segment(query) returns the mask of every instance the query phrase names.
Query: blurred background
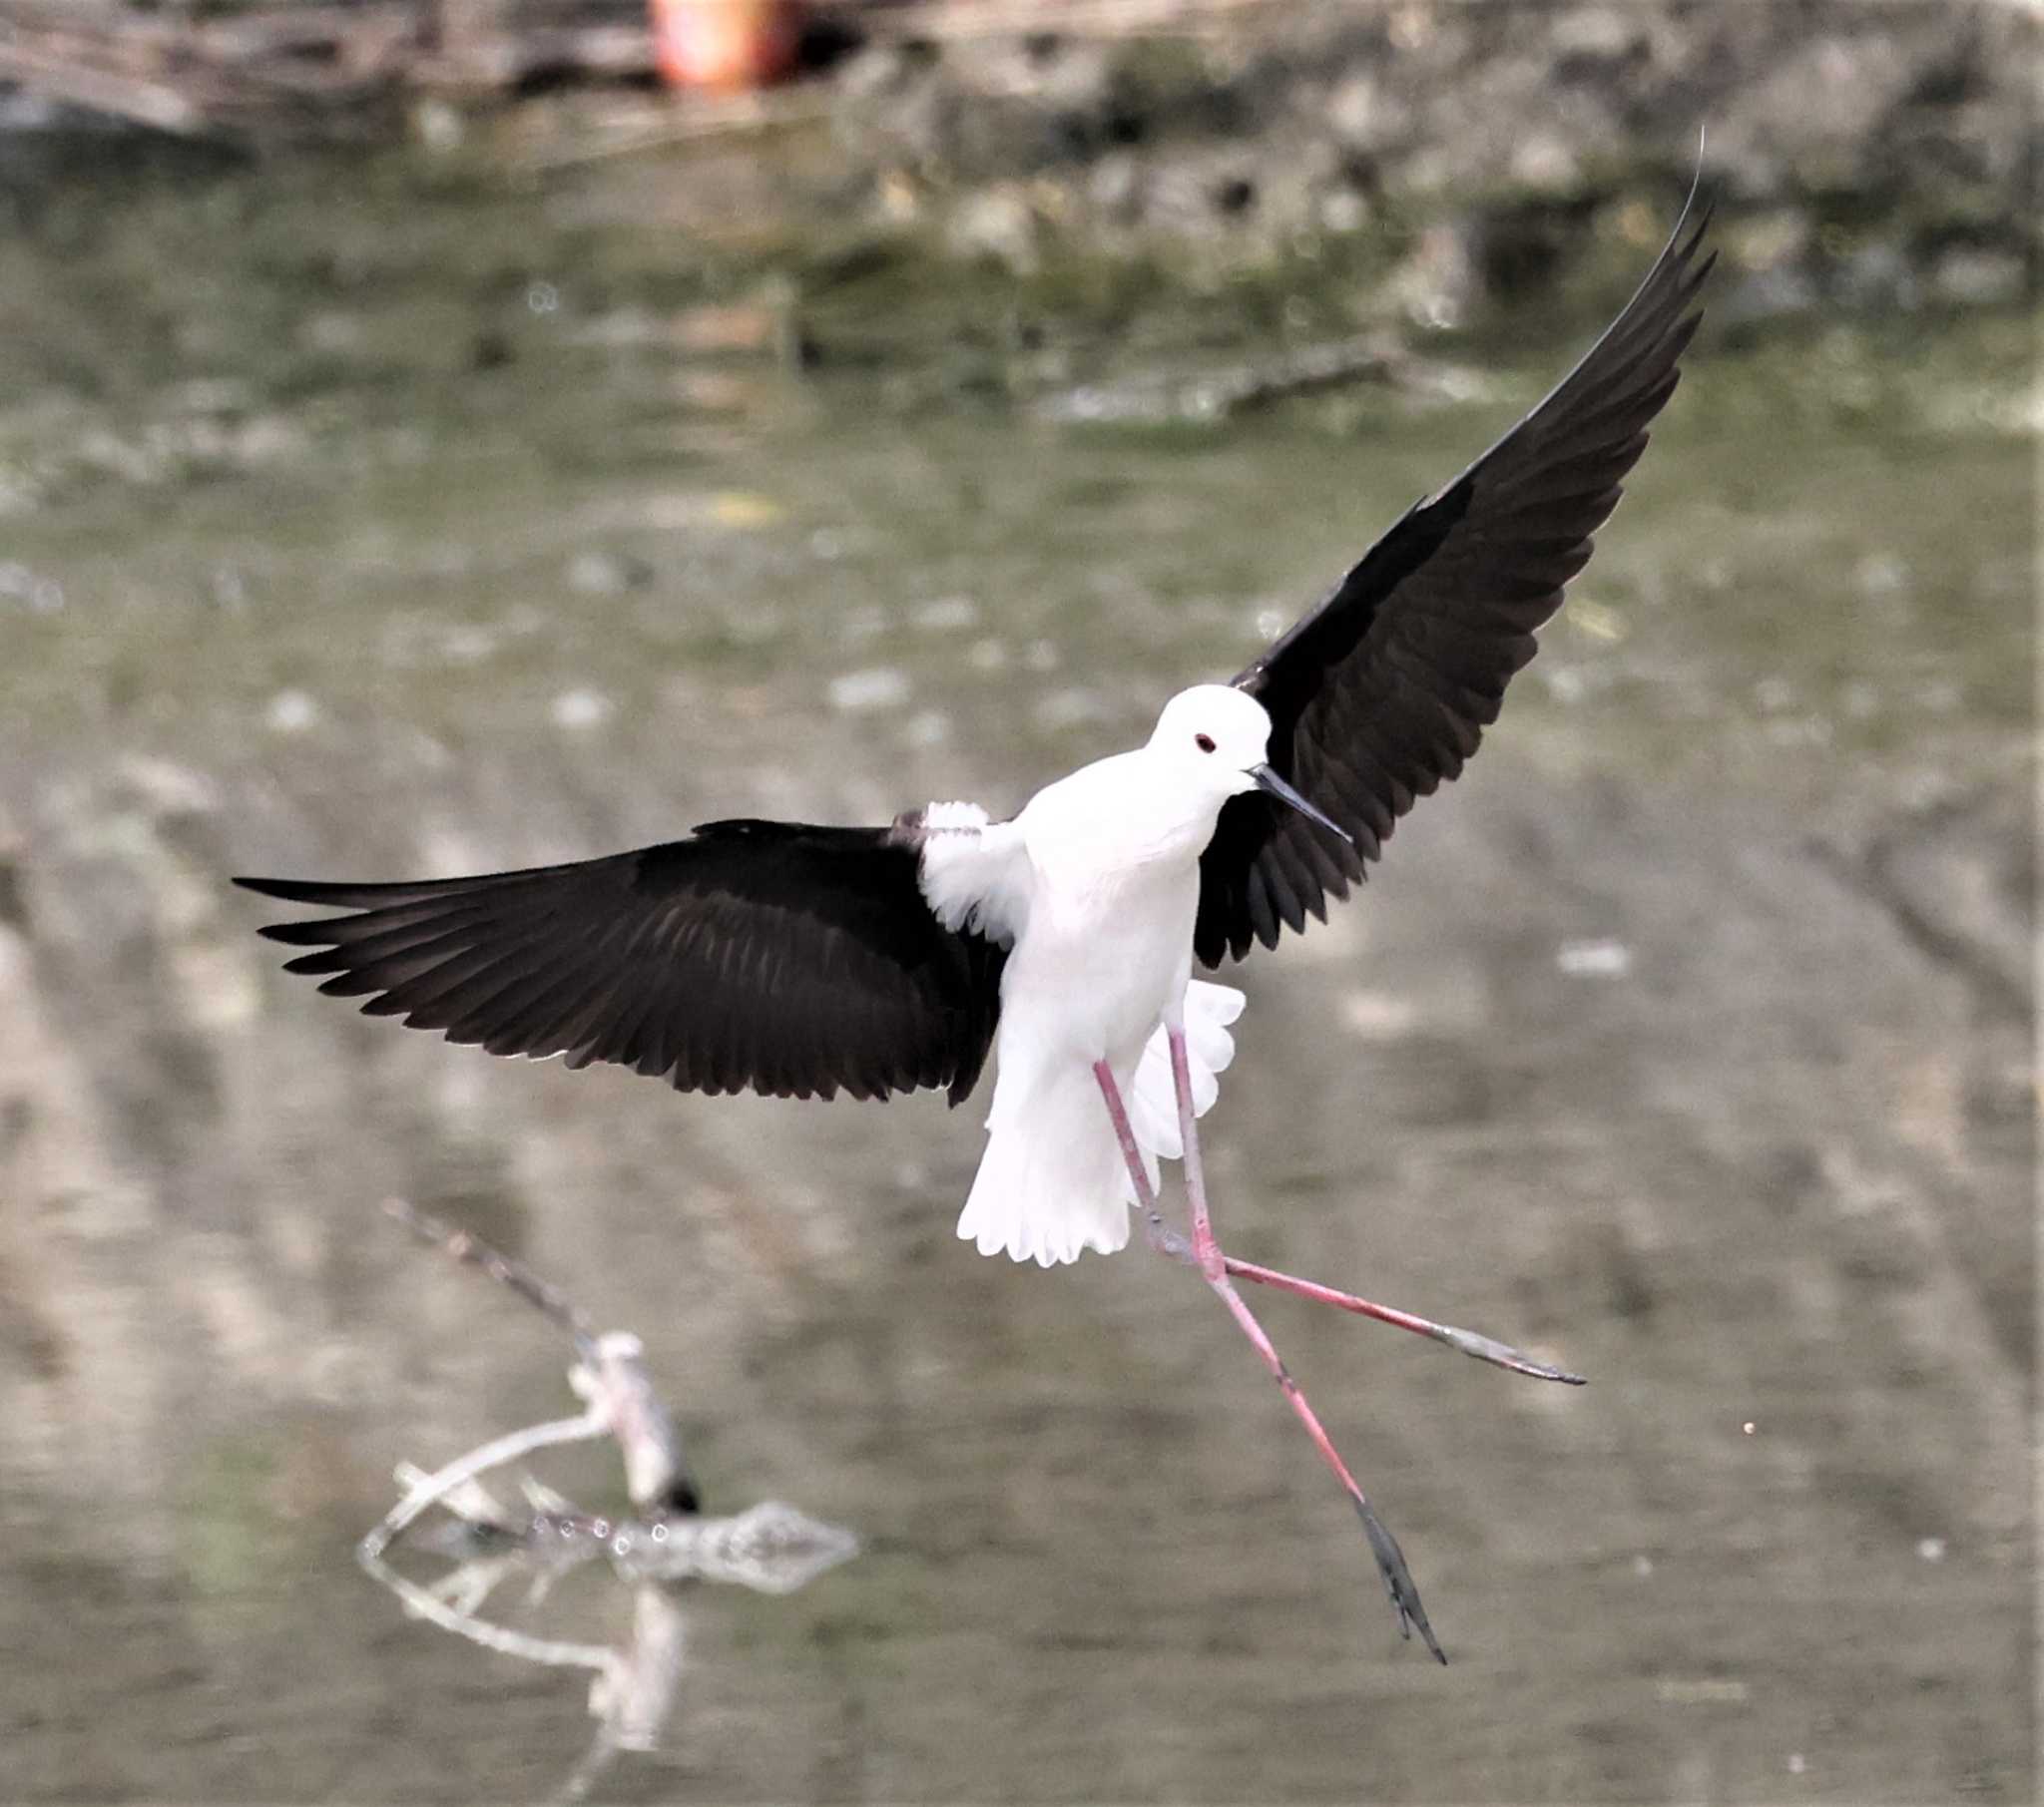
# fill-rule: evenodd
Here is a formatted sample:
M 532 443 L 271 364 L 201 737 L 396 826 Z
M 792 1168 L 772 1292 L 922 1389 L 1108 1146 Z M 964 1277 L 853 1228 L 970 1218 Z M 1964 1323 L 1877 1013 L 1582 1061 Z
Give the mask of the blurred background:
M 0 1797 L 24 1799 L 541 1799 L 570 1784 L 629 1800 L 2023 1801 L 2033 1785 L 2031 844 L 2036 375 L 2035 5 L 938 0 L 856 6 L 619 0 L 7 0 L 0 46 Z M 1704 129 L 1723 259 L 1687 376 L 1592 563 L 1465 778 L 1417 810 L 1337 919 L 1241 969 L 1252 1003 L 1208 1144 L 1221 1226 L 1234 1251 L 1535 1347 L 1592 1377 L 1554 1390 L 1278 1296 L 1257 1305 L 1402 1542 L 1453 1666 L 1400 1645 L 1354 1517 L 1200 1284 L 1138 1249 L 1046 1275 L 980 1259 L 953 1239 L 985 1109 L 681 1098 L 624 1074 L 497 1062 L 361 1018 L 283 976 L 232 871 L 374 879 L 577 859 L 740 813 L 864 822 L 955 794 L 1007 811 L 1053 774 L 1139 739 L 1174 688 L 1236 671 L 1416 497 L 1450 477 L 1534 401 L 1624 298 L 1676 218 Z M 376 1209 L 393 1192 L 488 1237 L 560 1282 L 601 1325 L 637 1330 L 715 1512 L 775 1496 L 858 1533 L 864 1553 L 791 1595 L 683 1589 L 672 1714 L 592 1782 L 588 1686 L 412 1622 L 351 1561 L 392 1475 L 569 1408 L 560 1338 L 506 1296 L 417 1248 Z M 625 1640 L 632 1598 L 593 1568 L 506 1619 L 538 1637 Z M 624 1504 L 601 1449 L 534 1465 L 592 1507 Z

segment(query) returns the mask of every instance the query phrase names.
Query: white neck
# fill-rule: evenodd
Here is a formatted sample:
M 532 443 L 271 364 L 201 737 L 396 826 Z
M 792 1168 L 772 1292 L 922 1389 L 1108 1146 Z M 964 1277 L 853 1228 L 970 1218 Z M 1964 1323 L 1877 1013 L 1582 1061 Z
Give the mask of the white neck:
M 1032 841 L 1054 859 L 1067 853 L 1102 871 L 1194 864 L 1212 836 L 1227 793 L 1216 787 L 1209 772 L 1189 768 L 1185 759 L 1148 745 L 1086 767 L 1040 794 L 1026 813 Z

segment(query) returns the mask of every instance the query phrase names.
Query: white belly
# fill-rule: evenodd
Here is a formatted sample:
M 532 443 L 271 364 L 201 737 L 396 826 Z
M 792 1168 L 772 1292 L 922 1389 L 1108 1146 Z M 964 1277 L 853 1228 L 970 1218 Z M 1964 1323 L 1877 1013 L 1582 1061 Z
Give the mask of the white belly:
M 1104 1057 L 1119 1069 L 1132 1062 L 1161 1020 L 1175 1020 L 1190 972 L 1193 929 L 1198 899 L 1197 866 L 1181 873 L 1145 871 L 1138 882 L 1059 887 L 1054 901 L 1039 898 L 1010 958 L 1003 980 L 1003 1036 L 1012 1021 L 1026 1020 L 1033 1036 L 1086 1066 Z
M 1013 1013 L 1044 1018 L 1038 1032 L 1088 1064 L 1105 1056 L 1118 1068 L 1134 1060 L 1162 1018 L 1176 1018 L 1190 971 L 1192 941 L 1199 896 L 1198 845 L 1175 840 L 1145 847 L 1139 766 L 1125 756 L 1101 763 L 1038 794 L 1016 822 L 1028 849 L 1031 872 L 1027 917 L 1003 977 L 1003 1029 Z

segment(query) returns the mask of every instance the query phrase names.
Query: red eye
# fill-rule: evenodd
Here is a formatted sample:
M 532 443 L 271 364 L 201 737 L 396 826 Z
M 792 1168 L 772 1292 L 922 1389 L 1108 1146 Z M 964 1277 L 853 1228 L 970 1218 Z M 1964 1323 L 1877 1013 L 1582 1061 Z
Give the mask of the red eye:
M 1212 737 L 1204 732 L 1196 733 L 1195 741 L 1200 750 L 1206 753 L 1213 753 L 1216 749 L 1216 743 Z

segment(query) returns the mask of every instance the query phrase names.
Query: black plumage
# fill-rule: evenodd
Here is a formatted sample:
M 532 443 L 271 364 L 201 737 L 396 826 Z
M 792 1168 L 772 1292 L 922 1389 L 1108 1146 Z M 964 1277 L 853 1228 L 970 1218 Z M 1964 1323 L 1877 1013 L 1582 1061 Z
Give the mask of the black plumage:
M 238 878 L 261 894 L 348 913 L 262 929 L 270 939 L 306 949 L 286 970 L 324 977 L 320 990 L 491 1053 L 619 1064 L 687 1090 L 868 1098 L 941 1087 L 955 1106 L 976 1084 L 999 1020 L 1004 947 L 937 922 L 918 886 L 923 822 L 911 813 L 888 828 L 825 827 L 747 820 L 708 823 L 683 840 L 580 863 L 447 880 L 361 885 Z M 1691 306 L 1714 260 L 1700 255 L 1710 210 L 1691 224 L 1688 211 L 1628 306 L 1558 387 L 1454 482 L 1409 510 L 1315 608 L 1233 680 L 1271 713 L 1270 767 L 1354 838 L 1352 846 L 1254 792 L 1228 801 L 1202 863 L 1194 952 L 1210 968 L 1294 930 L 1348 892 L 1412 802 L 1458 774 L 1593 544 L 1668 397 L 1697 320 Z
M 269 896 L 353 913 L 263 928 L 268 939 L 316 950 L 288 961 L 286 971 L 323 976 L 325 994 L 369 999 L 361 1008 L 499 1055 L 565 1056 L 570 1067 L 605 1061 L 712 1095 L 749 1089 L 772 1096 L 876 1098 L 930 1086 L 960 1102 L 977 1082 L 998 1018 L 1003 949 L 975 935 L 951 933 L 935 920 L 918 891 L 919 822 L 911 816 L 884 830 L 740 820 L 704 824 L 687 839 L 585 862 L 473 877 L 361 886 L 240 877 L 236 883 Z
M 1699 255 L 1711 215 L 1708 206 L 1691 225 L 1689 207 L 1632 300 L 1574 368 L 1541 402 L 1450 485 L 1414 506 L 1351 569 L 1328 596 L 1232 681 L 1261 700 L 1272 715 L 1271 765 L 1354 838 L 1351 848 L 1259 794 L 1231 800 L 1204 855 L 1194 950 L 1209 968 L 1324 916 L 1328 898 L 1343 899 L 1415 799 L 1456 776 L 1499 711 L 1508 679 L 1534 656 L 1534 632 L 1556 612 L 1647 442 L 1647 427 L 1678 385 L 1678 362 L 1698 323 L 1691 306 L 1716 257 Z

